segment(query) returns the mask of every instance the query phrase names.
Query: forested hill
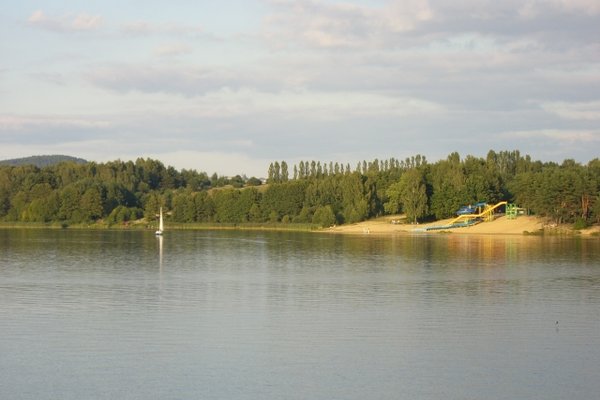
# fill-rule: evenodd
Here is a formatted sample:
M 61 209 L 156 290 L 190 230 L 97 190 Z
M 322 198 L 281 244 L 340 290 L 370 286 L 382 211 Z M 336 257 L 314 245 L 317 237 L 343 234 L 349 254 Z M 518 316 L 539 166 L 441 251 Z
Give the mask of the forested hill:
M 18 166 L 0 166 L 0 221 L 80 223 L 102 221 L 109 224 L 118 224 L 141 218 L 152 221 L 162 205 L 170 222 L 250 223 L 311 223 L 323 226 L 356 222 L 387 214 L 405 213 L 410 221 L 451 217 L 461 206 L 484 201 L 491 203 L 506 200 L 558 223 L 576 223 L 580 226 L 600 222 L 600 159 L 595 159 L 584 165 L 569 159 L 560 163 L 536 161 L 515 151 L 490 151 L 485 158 L 452 153 L 445 159 L 431 163 L 420 155 L 401 160 L 395 159 L 364 161 L 355 165 L 309 161 L 290 166 L 283 160 L 269 165 L 267 185 L 258 179 L 239 176 L 228 178 L 190 170 L 179 171 L 156 160 L 139 158 L 135 161 L 116 161 L 104 163 L 61 163 L 41 168 L 32 165 Z
M 6 160 L 1 160 L 0 165 L 18 166 L 27 165 L 33 165 L 39 167 L 44 167 L 53 165 L 57 164 L 61 162 L 72 162 L 80 164 L 84 164 L 88 162 L 83 159 L 65 155 L 42 155 L 38 156 L 33 156 L 21 158 Z

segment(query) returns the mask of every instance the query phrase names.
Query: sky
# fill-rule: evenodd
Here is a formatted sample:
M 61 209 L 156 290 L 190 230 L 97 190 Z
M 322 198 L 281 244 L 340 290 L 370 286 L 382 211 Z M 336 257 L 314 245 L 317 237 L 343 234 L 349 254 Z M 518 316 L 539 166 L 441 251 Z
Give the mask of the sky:
M 100 162 L 151 157 L 175 167 L 228 175 L 265 176 L 270 162 L 284 160 L 291 165 L 303 160 L 332 161 L 356 165 L 356 161 L 425 155 L 430 162 L 444 158 L 452 152 L 483 157 L 491 150 L 519 150 L 537 160 L 559 162 L 570 157 L 583 164 L 600 156 L 600 1 L 596 0 L 221 0 L 158 0 L 0 1 L 0 159 L 46 154 L 65 154 Z

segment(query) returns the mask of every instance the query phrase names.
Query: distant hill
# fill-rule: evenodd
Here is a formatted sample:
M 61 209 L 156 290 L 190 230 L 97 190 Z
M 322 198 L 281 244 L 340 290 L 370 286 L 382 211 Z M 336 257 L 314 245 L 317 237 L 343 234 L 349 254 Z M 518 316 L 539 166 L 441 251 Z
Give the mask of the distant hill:
M 60 163 L 61 162 L 72 162 L 80 164 L 84 164 L 88 162 L 84 159 L 63 155 L 42 155 L 38 156 L 33 156 L 21 158 L 0 161 L 0 165 L 18 166 L 27 165 L 34 165 L 41 168 L 44 167 Z

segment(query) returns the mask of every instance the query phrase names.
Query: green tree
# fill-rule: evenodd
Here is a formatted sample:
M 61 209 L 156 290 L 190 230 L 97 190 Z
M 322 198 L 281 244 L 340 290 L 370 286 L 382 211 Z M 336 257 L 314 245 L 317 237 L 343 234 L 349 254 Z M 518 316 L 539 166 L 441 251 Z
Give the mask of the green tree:
M 388 200 L 384 205 L 385 211 L 390 214 L 396 214 L 401 212 L 402 208 L 402 191 L 403 187 L 401 182 L 396 182 L 389 186 L 386 192 Z
M 58 215 L 61 220 L 73 222 L 79 222 L 83 221 L 84 217 L 80 209 L 80 203 L 81 195 L 78 189 L 72 183 L 70 185 L 64 188 L 60 193 L 60 206 Z
M 203 222 L 210 222 L 215 220 L 216 207 L 215 206 L 213 196 L 208 194 L 207 192 L 199 192 L 195 197 L 196 213 L 196 221 Z
M 417 224 L 418 219 L 426 215 L 428 211 L 426 188 L 423 174 L 420 170 L 415 168 L 408 171 L 403 175 L 400 181 L 401 192 L 400 199 L 407 217 L 407 220 Z
M 6 189 L 0 187 L 0 218 L 4 217 L 8 212 L 10 208 L 10 192 Z
M 439 219 L 447 218 L 453 215 L 461 206 L 472 202 L 467 193 L 466 179 L 460 163 L 460 159 L 457 153 L 453 153 L 446 161 L 441 161 L 432 166 L 430 174 L 430 178 L 432 193 L 430 201 L 431 212 Z
M 124 223 L 138 219 L 143 216 L 143 211 L 136 207 L 128 207 L 121 205 L 119 205 L 108 215 L 106 219 L 109 224 L 113 224 Z
M 173 198 L 172 207 L 172 217 L 174 221 L 179 222 L 196 222 L 197 209 L 196 211 L 195 193 L 188 190 L 184 190 L 186 191 L 176 193 Z
M 329 205 L 323 206 L 317 208 L 313 216 L 312 222 L 323 227 L 328 227 L 334 225 L 336 222 L 336 218 L 334 213 L 331 207 Z
M 308 223 L 312 222 L 313 212 L 312 208 L 305 206 L 304 206 L 298 215 L 292 218 L 293 223 Z
M 344 223 L 353 223 L 361 221 L 369 217 L 369 211 L 371 208 L 372 197 L 366 185 L 367 180 L 359 174 L 355 173 L 339 177 L 334 176 L 328 181 L 334 183 L 339 181 L 339 193 L 334 197 L 340 204 L 341 213 Z
M 230 179 L 230 184 L 235 188 L 242 188 L 244 185 L 244 180 L 240 175 L 236 175 Z
M 214 200 L 216 211 L 216 217 L 218 222 L 233 223 L 248 222 L 250 210 L 257 200 L 258 192 L 252 188 L 242 190 L 225 189 L 215 192 L 214 196 Z
M 279 215 L 276 210 L 272 210 L 269 214 L 268 218 L 269 222 L 274 223 L 278 222 L 279 220 Z
M 102 195 L 100 191 L 97 187 L 90 187 L 85 191 L 81 197 L 80 204 L 80 213 L 83 220 L 91 221 L 96 220 L 102 217 L 104 208 L 102 201 Z
M 281 182 L 287 182 L 289 179 L 289 174 L 287 162 L 283 161 L 281 163 Z
M 307 186 L 307 181 L 291 181 L 284 183 L 270 185 L 264 192 L 259 204 L 265 219 L 269 219 L 273 210 L 278 216 L 288 215 L 293 216 L 297 215 L 302 208 L 305 195 L 305 189 Z
M 248 215 L 250 223 L 251 222 L 257 223 L 258 222 L 262 222 L 263 218 L 262 217 L 262 212 L 259 205 L 257 203 L 253 203 L 250 209 Z
M 595 221 L 596 223 L 600 223 L 600 194 L 596 196 L 595 195 L 594 201 L 592 204 L 593 215 L 595 216 Z
M 259 186 L 262 184 L 261 180 L 255 177 L 252 177 L 248 179 L 247 184 L 249 186 Z
M 48 222 L 57 219 L 58 212 L 60 207 L 60 197 L 56 191 L 54 191 L 43 197 L 34 199 L 29 205 L 27 212 L 27 221 L 38 222 Z
M 161 201 L 157 193 L 153 193 L 145 197 L 145 201 L 143 202 L 144 210 L 144 216 L 148 222 L 156 220 L 157 216 L 159 213 L 161 205 Z

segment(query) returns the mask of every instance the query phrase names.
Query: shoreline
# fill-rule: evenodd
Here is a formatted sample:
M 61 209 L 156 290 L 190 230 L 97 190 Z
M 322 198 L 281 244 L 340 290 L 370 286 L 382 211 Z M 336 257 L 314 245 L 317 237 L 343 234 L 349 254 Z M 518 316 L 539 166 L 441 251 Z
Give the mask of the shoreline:
M 268 224 L 270 223 L 258 224 L 249 223 L 247 224 L 225 223 L 221 224 L 201 223 L 166 223 L 166 231 L 172 231 L 195 230 L 202 231 L 211 230 L 215 231 L 224 230 L 255 231 L 271 231 L 275 232 L 279 231 L 302 232 L 319 232 L 323 229 L 311 224 Z M 38 229 L 61 230 L 88 230 L 137 231 L 147 231 L 155 232 L 157 227 L 153 224 L 142 223 L 120 224 L 114 224 L 110 225 L 102 223 L 79 224 L 72 224 L 52 222 L 47 223 L 31 222 L 0 222 L 0 229 Z
M 600 226 L 596 225 L 582 230 L 575 230 L 569 225 L 557 226 L 544 224 L 541 218 L 530 216 L 523 216 L 510 220 L 503 215 L 490 222 L 482 222 L 473 226 L 427 231 L 423 231 L 424 227 L 443 226 L 449 223 L 452 219 L 442 220 L 421 224 L 401 224 L 392 222 L 400 220 L 401 216 L 386 216 L 358 223 L 321 228 L 311 224 L 268 224 L 244 224 L 226 223 L 222 224 L 200 223 L 171 223 L 167 225 L 167 230 L 212 230 L 216 231 L 223 230 L 289 232 L 302 232 L 332 234 L 389 236 L 410 234 L 415 235 L 449 234 L 468 235 L 511 235 L 534 236 L 550 235 L 557 236 L 561 235 L 568 236 L 596 237 L 600 236 Z M 44 223 L 24 222 L 0 222 L 0 229 L 47 229 L 136 231 L 155 231 L 155 227 L 151 224 L 141 223 L 134 223 L 123 225 L 109 225 L 101 223 L 89 224 Z
M 391 222 L 399 220 L 399 216 L 387 216 L 372 220 L 349 225 L 341 225 L 323 229 L 323 232 L 334 234 L 363 235 L 382 235 L 417 234 L 421 235 L 444 234 L 471 235 L 520 235 L 524 236 L 543 235 L 588 236 L 592 237 L 600 236 L 600 225 L 581 230 L 574 230 L 570 225 L 558 226 L 550 226 L 545 224 L 541 218 L 530 216 L 520 216 L 515 219 L 509 219 L 504 216 L 499 216 L 493 221 L 480 223 L 472 226 L 428 231 L 423 231 L 424 227 L 443 226 L 449 223 L 452 219 L 441 220 L 429 223 L 419 224 L 395 224 Z

